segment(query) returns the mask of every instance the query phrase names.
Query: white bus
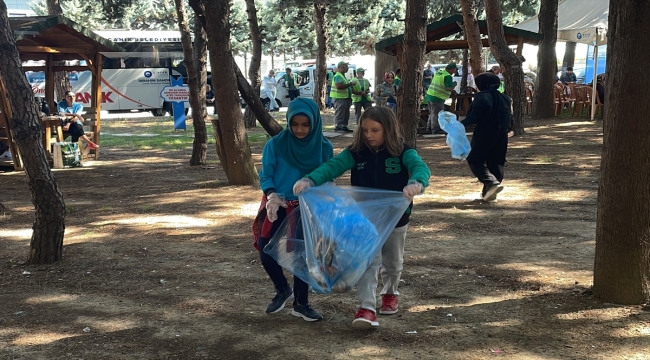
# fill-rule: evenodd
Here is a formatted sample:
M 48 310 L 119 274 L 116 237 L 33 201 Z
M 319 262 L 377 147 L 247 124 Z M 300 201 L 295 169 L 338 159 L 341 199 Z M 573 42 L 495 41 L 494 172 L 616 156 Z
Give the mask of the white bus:
M 182 64 L 183 54 L 179 31 L 142 31 L 120 30 L 97 30 L 97 34 L 114 42 L 124 48 L 126 52 L 104 53 L 102 76 L 102 110 L 113 111 L 151 111 L 153 115 L 160 116 L 171 112 L 172 104 L 165 102 L 160 95 L 162 89 L 171 84 L 171 76 L 178 78 L 187 76 L 184 67 L 176 65 Z M 76 101 L 90 107 L 91 89 L 91 71 L 71 72 L 68 75 L 72 89 L 76 94 Z M 44 96 L 44 73 L 27 71 L 26 75 L 36 96 Z M 30 67 L 25 66 L 26 71 Z M 186 102 L 186 108 L 190 107 Z

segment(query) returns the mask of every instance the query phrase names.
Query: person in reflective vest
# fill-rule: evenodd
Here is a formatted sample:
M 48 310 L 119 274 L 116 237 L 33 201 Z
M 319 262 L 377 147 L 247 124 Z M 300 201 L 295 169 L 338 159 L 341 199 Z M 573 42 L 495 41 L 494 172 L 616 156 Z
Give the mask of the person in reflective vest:
M 372 106 L 372 97 L 369 95 L 370 91 L 370 84 L 368 80 L 363 77 L 365 73 L 365 69 L 361 68 L 356 69 L 357 75 L 357 81 L 352 88 L 352 102 L 355 108 L 356 123 L 358 124 L 360 116 L 364 110 Z
M 294 100 L 296 98 L 300 97 L 300 92 L 297 87 L 300 81 L 300 77 L 292 72 L 291 68 L 288 67 L 285 69 L 286 73 L 278 80 L 278 84 L 283 81 L 288 93 L 290 100 Z
M 345 75 L 348 70 L 348 63 L 343 61 L 342 61 L 337 64 L 337 72 L 332 79 L 330 96 L 334 99 L 335 114 L 334 119 L 336 132 L 353 132 L 348 127 L 351 103 L 351 88 L 356 83 L 356 79 L 354 77 L 349 83 Z
M 429 115 L 426 130 L 429 133 L 433 133 L 441 131 L 438 122 L 438 114 L 440 111 L 444 111 L 444 103 L 456 86 L 457 82 L 453 81 L 453 76 L 457 69 L 456 63 L 450 63 L 445 67 L 447 68 L 437 71 L 426 93 L 425 97 L 428 103 L 428 107 Z

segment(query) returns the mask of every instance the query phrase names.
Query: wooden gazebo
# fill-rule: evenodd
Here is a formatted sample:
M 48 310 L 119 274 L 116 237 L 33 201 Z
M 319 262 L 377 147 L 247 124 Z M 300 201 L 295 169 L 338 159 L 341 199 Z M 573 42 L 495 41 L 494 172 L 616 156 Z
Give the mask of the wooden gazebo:
M 91 70 L 92 74 L 91 102 L 90 107 L 85 107 L 87 123 L 91 127 L 96 144 L 100 142 L 99 136 L 101 124 L 100 116 L 102 93 L 101 87 L 102 53 L 107 52 L 120 52 L 124 51 L 121 47 L 63 16 L 45 16 L 8 18 L 18 48 L 21 60 L 45 61 L 45 66 L 23 67 L 27 71 L 45 71 L 45 99 L 50 106 L 55 105 L 54 92 L 54 78 L 55 72 L 63 71 L 67 72 Z M 85 65 L 68 66 L 64 65 L 57 65 L 57 61 L 76 60 L 83 61 Z M 95 152 L 95 159 L 99 157 L 99 148 Z M 6 95 L 0 93 L 0 98 Z
M 461 14 L 456 14 L 429 24 L 426 31 L 427 36 L 426 53 L 437 50 L 465 49 L 469 47 L 466 39 L 449 39 L 451 36 L 462 32 L 463 18 Z M 402 54 L 403 34 L 380 41 L 375 44 L 376 55 L 375 66 L 375 74 L 382 74 L 386 71 L 393 70 L 400 67 Z M 520 56 L 524 43 L 538 45 L 539 41 L 543 39 L 543 35 L 538 33 L 522 30 L 507 26 L 504 26 L 504 33 L 506 42 L 510 45 L 517 45 L 516 53 Z M 478 23 L 482 39 L 482 43 L 483 47 L 489 47 L 487 24 L 484 20 L 479 20 Z M 375 83 L 380 83 L 383 79 L 380 82 L 377 78 Z

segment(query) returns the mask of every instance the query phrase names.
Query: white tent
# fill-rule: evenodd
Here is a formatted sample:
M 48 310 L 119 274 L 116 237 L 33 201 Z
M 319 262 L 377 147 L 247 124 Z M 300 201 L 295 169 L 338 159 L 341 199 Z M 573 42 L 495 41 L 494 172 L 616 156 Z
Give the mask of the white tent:
M 594 72 L 593 79 L 596 79 L 597 66 L 598 46 L 603 45 L 607 43 L 607 33 L 609 9 L 609 0 L 562 0 L 558 6 L 558 41 L 569 41 L 589 44 L 594 46 Z M 513 26 L 516 28 L 535 32 L 539 32 L 539 28 L 538 17 L 536 16 Z M 594 119 L 595 113 L 595 106 L 596 86 L 593 86 L 592 101 L 592 111 L 591 118 Z
M 584 43 L 596 46 L 606 44 L 607 40 L 607 33 L 609 8 L 609 0 L 562 0 L 558 6 L 558 40 Z M 514 28 L 535 32 L 539 32 L 538 17 L 536 16 L 515 25 Z

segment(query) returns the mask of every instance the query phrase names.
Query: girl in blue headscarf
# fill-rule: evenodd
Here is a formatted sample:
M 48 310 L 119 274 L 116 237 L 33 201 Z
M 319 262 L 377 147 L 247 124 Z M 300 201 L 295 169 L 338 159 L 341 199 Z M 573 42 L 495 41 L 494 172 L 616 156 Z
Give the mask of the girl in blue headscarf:
M 322 135 L 322 124 L 319 107 L 313 100 L 299 97 L 288 104 L 286 128 L 266 143 L 262 157 L 262 168 L 260 172 L 260 186 L 264 193 L 259 213 L 254 222 L 253 227 L 255 246 L 259 251 L 262 264 L 273 283 L 277 292 L 266 309 L 267 314 L 277 313 L 283 309 L 288 301 L 293 299 L 292 315 L 302 318 L 307 321 L 317 321 L 322 319 L 322 315 L 311 308 L 308 302 L 308 284 L 294 275 L 294 289 L 289 285 L 282 268 L 272 257 L 263 251 L 288 214 L 298 206 L 298 198 L 293 192 L 293 184 L 328 160 L 333 157 L 333 145 Z

